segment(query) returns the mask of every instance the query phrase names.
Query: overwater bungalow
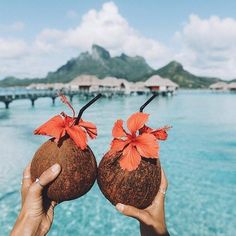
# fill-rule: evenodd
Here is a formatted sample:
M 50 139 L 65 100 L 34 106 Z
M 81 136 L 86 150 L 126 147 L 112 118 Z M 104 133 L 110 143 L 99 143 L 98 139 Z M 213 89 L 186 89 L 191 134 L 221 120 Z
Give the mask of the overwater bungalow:
M 54 90 L 61 90 L 65 89 L 69 87 L 68 84 L 60 83 L 53 83 L 48 85 L 49 89 Z
M 125 87 L 125 85 L 124 85 L 122 80 L 115 77 L 106 77 L 103 79 L 101 79 L 99 87 L 103 90 L 112 90 L 116 91 L 122 89 L 126 88 Z
M 224 91 L 228 90 L 228 84 L 224 82 L 219 82 L 215 83 L 209 86 L 210 89 L 213 90 L 219 90 Z
M 169 79 L 160 77 L 159 75 L 155 75 L 149 78 L 149 79 L 145 81 L 145 86 L 150 89 L 151 92 L 159 92 L 161 93 L 166 92 L 170 92 L 172 93 L 179 88 L 178 84 L 175 83 Z
M 69 83 L 69 86 L 71 90 L 80 90 L 85 92 L 89 92 L 92 89 L 97 88 L 98 90 L 100 83 L 101 85 L 101 80 L 96 77 L 97 76 L 91 75 L 82 75 L 78 76 L 73 80 Z
M 231 82 L 233 83 L 228 84 L 228 90 L 232 91 L 236 91 L 236 82 Z
M 48 84 L 44 83 L 33 83 L 29 85 L 25 88 L 28 89 L 32 89 L 43 90 L 47 90 L 48 88 Z
M 138 94 L 138 95 L 142 94 L 149 93 L 150 90 L 146 87 L 144 82 L 131 82 L 129 83 L 130 93 L 134 94 Z
M 102 91 L 108 91 L 121 94 L 129 94 L 130 92 L 130 83 L 126 80 L 121 78 L 111 77 L 106 77 L 103 79 L 101 79 L 101 82 L 99 86 L 99 90 Z
M 118 95 L 129 94 L 144 94 L 152 92 L 169 93 L 173 93 L 178 87 L 178 85 L 168 79 L 164 79 L 157 75 L 151 77 L 145 82 L 130 82 L 125 79 L 113 77 L 106 77 L 103 79 L 99 79 L 93 75 L 79 75 L 74 79 L 70 82 L 65 84 L 61 83 L 38 83 L 32 84 L 27 87 L 28 89 L 47 90 L 62 90 L 79 91 L 83 94 L 95 93 L 99 92 L 103 92 L 104 96 L 112 96 L 116 94 Z
M 59 83 L 33 83 L 31 84 L 25 88 L 28 89 L 43 90 L 60 90 L 68 88 L 68 85 L 67 84 Z

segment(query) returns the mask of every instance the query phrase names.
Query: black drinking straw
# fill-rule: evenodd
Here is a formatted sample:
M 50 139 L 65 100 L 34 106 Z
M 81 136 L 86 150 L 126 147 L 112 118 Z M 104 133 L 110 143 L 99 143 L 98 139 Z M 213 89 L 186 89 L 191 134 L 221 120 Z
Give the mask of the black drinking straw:
M 141 106 L 139 111 L 142 112 L 143 112 L 144 108 L 159 94 L 155 94 L 151 97 Z
M 99 94 L 95 97 L 80 109 L 79 113 L 75 121 L 75 125 L 78 125 L 79 121 L 82 116 L 83 112 L 91 105 L 100 98 L 102 97 L 102 94 Z

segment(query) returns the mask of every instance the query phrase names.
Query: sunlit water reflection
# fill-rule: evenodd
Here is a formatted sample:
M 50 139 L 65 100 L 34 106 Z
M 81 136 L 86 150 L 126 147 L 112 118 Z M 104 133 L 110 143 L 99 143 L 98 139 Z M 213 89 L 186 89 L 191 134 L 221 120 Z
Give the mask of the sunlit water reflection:
M 215 94 L 205 91 L 179 91 L 175 97 L 159 98 L 154 101 L 147 107 L 146 112 L 151 114 L 149 124 L 154 127 L 158 127 L 168 124 L 174 126 L 170 132 L 168 141 L 161 143 L 161 161 L 169 180 L 166 208 L 166 214 L 168 226 L 171 235 L 207 235 L 236 235 L 236 226 L 235 222 L 236 210 L 235 198 L 236 192 L 236 94 Z M 11 104 L 9 110 L 4 110 L 4 104 L 0 104 L 0 222 L 0 235 L 8 235 L 11 229 L 20 208 L 20 186 L 22 170 L 42 142 L 46 141 L 46 137 L 33 136 L 32 131 L 52 116 L 63 111 L 68 111 L 66 107 L 58 101 L 52 107 L 50 99 L 37 99 L 34 109 L 30 105 L 30 101 L 25 100 L 15 101 Z M 126 236 L 138 235 L 138 223 L 134 220 L 120 215 L 114 208 L 103 196 L 95 183 L 91 191 L 80 199 L 60 204 L 56 209 L 54 224 L 49 235 L 113 235 Z M 139 106 L 148 98 L 144 96 L 107 99 L 102 99 L 87 110 L 84 116 L 85 120 L 93 121 L 97 125 L 99 133 L 98 138 L 90 143 L 98 162 L 108 149 L 111 138 L 111 131 L 114 121 L 118 118 L 126 119 L 130 114 L 138 110 Z M 75 98 L 73 104 L 78 110 L 86 101 Z

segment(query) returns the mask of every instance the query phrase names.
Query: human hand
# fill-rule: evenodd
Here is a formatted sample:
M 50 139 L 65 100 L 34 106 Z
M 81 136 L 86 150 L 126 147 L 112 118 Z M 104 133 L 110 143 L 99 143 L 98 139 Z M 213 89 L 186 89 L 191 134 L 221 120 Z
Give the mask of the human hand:
M 123 214 L 127 216 L 132 217 L 140 221 L 140 227 L 141 235 L 144 236 L 150 236 L 169 235 L 169 234 L 166 227 L 165 218 L 165 211 L 164 207 L 165 197 L 165 193 L 167 189 L 168 185 L 167 179 L 163 170 L 162 168 L 161 173 L 161 181 L 160 188 L 155 198 L 150 206 L 149 206 L 145 209 L 139 209 L 132 206 L 126 205 L 119 203 L 116 206 L 117 210 Z
M 44 195 L 43 196 L 43 191 L 46 186 L 57 178 L 61 170 L 60 164 L 55 164 L 51 167 L 42 173 L 42 175 L 33 184 L 31 180 L 30 167 L 30 163 L 25 169 L 23 175 L 21 192 L 22 200 L 22 208 L 18 217 L 11 233 L 11 236 L 19 235 L 24 236 L 24 235 L 31 236 L 38 235 L 36 236 L 46 235 L 51 227 L 53 221 L 54 209 L 56 202 L 49 199 Z

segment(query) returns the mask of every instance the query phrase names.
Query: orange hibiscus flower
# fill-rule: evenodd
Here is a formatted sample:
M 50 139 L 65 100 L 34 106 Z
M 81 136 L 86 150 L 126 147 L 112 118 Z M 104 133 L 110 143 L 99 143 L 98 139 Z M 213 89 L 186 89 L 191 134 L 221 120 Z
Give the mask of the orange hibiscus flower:
M 164 134 L 167 130 L 162 129 L 158 130 L 153 130 L 145 125 L 148 119 L 148 114 L 137 112 L 130 116 L 127 121 L 127 127 L 130 133 L 126 132 L 123 126 L 123 120 L 117 120 L 113 127 L 112 134 L 114 138 L 112 142 L 110 152 L 114 153 L 122 151 L 122 155 L 119 161 L 121 168 L 125 170 L 131 171 L 136 169 L 139 165 L 141 161 L 141 157 L 150 158 L 158 158 L 159 144 L 158 146 L 157 139 L 164 139 Z
M 61 95 L 61 98 L 62 102 L 66 104 L 71 109 L 73 113 L 73 117 L 68 116 L 63 112 L 59 115 L 55 116 L 38 128 L 34 131 L 34 134 L 39 135 L 47 135 L 55 138 L 56 143 L 57 142 L 63 137 L 67 134 L 69 135 L 71 139 L 75 142 L 75 144 L 83 150 L 87 147 L 87 136 L 88 136 L 93 139 L 97 136 L 97 130 L 96 126 L 92 123 L 90 122 L 86 122 L 81 119 L 80 119 L 78 124 L 76 126 L 75 123 L 75 112 L 73 108 L 64 95 Z

